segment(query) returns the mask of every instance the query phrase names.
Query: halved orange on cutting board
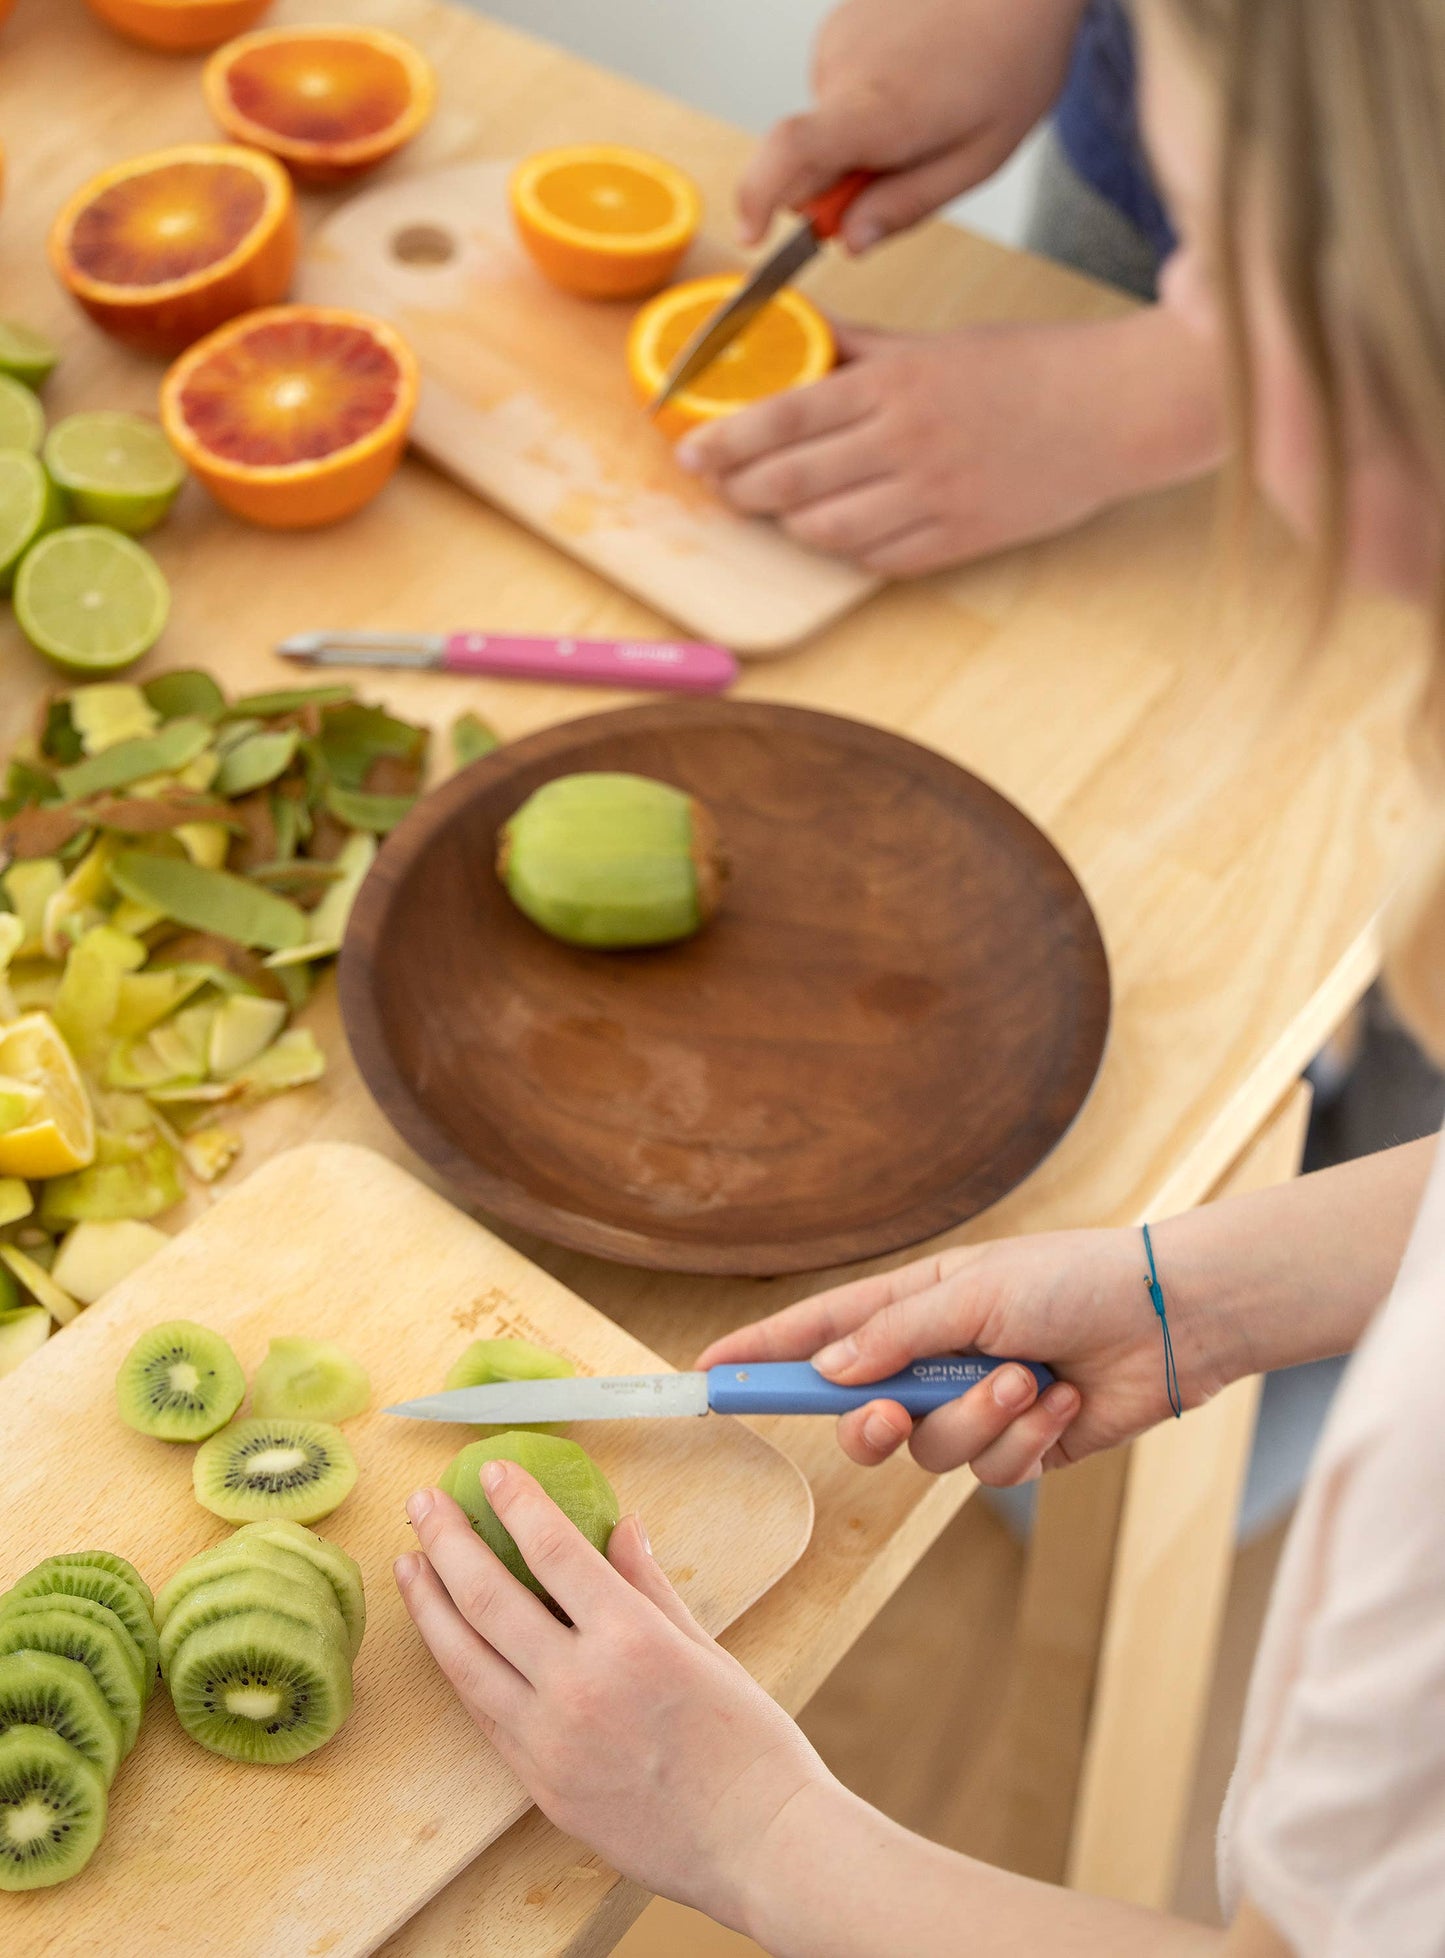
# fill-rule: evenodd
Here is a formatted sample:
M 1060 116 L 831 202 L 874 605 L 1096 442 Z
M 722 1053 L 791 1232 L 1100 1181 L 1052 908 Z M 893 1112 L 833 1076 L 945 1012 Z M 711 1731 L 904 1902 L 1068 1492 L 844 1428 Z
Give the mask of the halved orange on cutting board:
M 522 243 L 542 273 L 560 287 L 583 296 L 601 298 L 640 297 L 656 290 L 673 276 L 701 221 L 701 199 L 691 179 L 661 158 L 623 146 L 584 145 L 539 152 L 518 165 L 509 182 L 509 202 Z
M 380 30 L 338 24 L 267 30 L 245 36 L 217 50 L 204 67 L 203 87 L 210 110 L 229 136 L 277 155 L 302 182 L 325 184 L 343 182 L 379 164 L 416 135 L 429 119 L 435 102 L 435 76 L 428 61 L 406 39 Z
M 837 354 L 829 322 L 808 299 L 787 287 L 766 304 L 737 337 L 689 387 L 675 394 L 655 420 L 659 430 L 674 441 L 699 424 L 725 416 L 768 396 L 819 380 L 832 369 Z M 728 273 L 690 281 L 659 294 L 637 313 L 627 339 L 627 365 L 633 384 L 644 403 L 656 396 L 672 363 L 700 326 L 737 290 L 741 276 Z
M 274 0 L 86 0 L 91 12 L 117 31 L 137 43 L 166 52 L 194 52 L 212 48 L 254 26 L 269 9 Z
M 164 377 L 159 403 L 169 441 L 223 507 L 264 527 L 292 530 L 326 524 L 353 513 L 379 493 L 401 459 L 417 398 L 420 372 L 408 344 L 390 325 L 365 315 L 320 307 L 286 306 L 255 312 L 222 328 L 184 353 Z
M 294 194 L 288 173 L 271 157 L 239 145 L 201 144 L 176 147 L 141 156 L 103 172 L 71 197 L 53 224 L 48 246 L 53 270 L 95 322 L 134 350 L 171 356 L 234 316 L 285 297 L 299 250 Z

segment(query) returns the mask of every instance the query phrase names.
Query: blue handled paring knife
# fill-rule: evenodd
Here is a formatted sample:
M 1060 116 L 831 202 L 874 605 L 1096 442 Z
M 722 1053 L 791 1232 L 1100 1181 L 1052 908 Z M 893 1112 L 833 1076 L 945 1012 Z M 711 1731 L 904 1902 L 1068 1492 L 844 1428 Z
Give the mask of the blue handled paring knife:
M 604 1378 L 578 1377 L 512 1382 L 451 1390 L 384 1409 L 390 1414 L 430 1421 L 513 1424 L 704 1415 L 708 1413 L 836 1415 L 882 1398 L 901 1404 L 909 1414 L 919 1418 L 957 1398 L 1008 1361 L 981 1356 L 946 1356 L 918 1360 L 901 1372 L 863 1386 L 840 1386 L 826 1379 L 808 1361 L 717 1366 L 708 1371 Z M 1034 1376 L 1042 1392 L 1055 1378 L 1047 1366 L 1020 1361 Z

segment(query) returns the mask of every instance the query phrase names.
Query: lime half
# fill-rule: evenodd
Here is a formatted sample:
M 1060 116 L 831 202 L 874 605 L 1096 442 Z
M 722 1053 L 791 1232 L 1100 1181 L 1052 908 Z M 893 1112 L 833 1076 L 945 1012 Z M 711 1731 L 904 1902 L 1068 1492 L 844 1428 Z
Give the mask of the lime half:
M 75 414 L 57 423 L 44 443 L 44 458 L 51 475 L 69 493 L 78 515 L 88 522 L 107 525 L 135 536 L 151 530 L 165 518 L 184 480 L 186 470 L 157 423 L 144 416 L 119 410 Z
M 0 448 L 17 448 L 39 453 L 45 433 L 45 417 L 37 397 L 30 389 L 9 375 L 0 373 Z
M 64 495 L 56 488 L 38 458 L 28 450 L 0 449 L 0 593 L 12 589 L 17 565 L 36 539 L 65 521 Z
M 58 364 L 59 350 L 43 336 L 17 322 L 0 320 L 0 373 L 11 376 L 32 388 L 40 387 Z
M 15 615 L 27 637 L 38 650 L 65 668 L 90 673 L 117 671 L 135 661 L 154 645 L 165 625 L 169 607 L 169 589 L 159 568 L 146 549 L 114 530 L 98 526 L 75 526 L 58 529 L 43 537 L 23 558 L 14 584 Z

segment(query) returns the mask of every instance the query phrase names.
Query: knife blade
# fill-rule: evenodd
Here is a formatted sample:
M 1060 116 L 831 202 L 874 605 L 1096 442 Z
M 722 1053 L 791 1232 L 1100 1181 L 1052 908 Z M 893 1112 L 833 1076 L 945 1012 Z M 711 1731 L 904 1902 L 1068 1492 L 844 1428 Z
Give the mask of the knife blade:
M 506 1425 L 615 1419 L 696 1417 L 706 1414 L 838 1414 L 882 1398 L 895 1401 L 920 1418 L 962 1395 L 1002 1365 L 1021 1364 L 1035 1376 L 1040 1392 L 1055 1378 L 1046 1366 L 976 1355 L 948 1355 L 918 1360 L 893 1376 L 861 1386 L 843 1386 L 826 1379 L 807 1361 L 718 1366 L 708 1371 L 635 1376 L 550 1378 L 450 1390 L 383 1409 L 389 1414 L 420 1420 Z
M 700 327 L 678 355 L 647 410 L 654 417 L 677 392 L 699 376 L 723 352 L 776 293 L 792 281 L 825 242 L 837 235 L 846 211 L 876 177 L 876 172 L 860 170 L 848 174 L 829 190 L 803 206 L 799 222 L 744 281 L 737 291 Z

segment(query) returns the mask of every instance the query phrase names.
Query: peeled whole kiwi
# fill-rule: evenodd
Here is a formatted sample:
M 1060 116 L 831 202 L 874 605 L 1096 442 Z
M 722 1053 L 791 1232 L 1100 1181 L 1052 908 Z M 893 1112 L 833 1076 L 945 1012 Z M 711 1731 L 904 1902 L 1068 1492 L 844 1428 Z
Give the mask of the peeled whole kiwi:
M 714 818 L 702 803 L 671 785 L 633 774 L 597 772 L 561 776 L 537 789 L 501 828 L 498 839 L 497 872 L 517 907 L 540 928 L 564 943 L 598 949 L 621 949 L 663 945 L 688 938 L 701 929 L 718 910 L 729 866 Z

